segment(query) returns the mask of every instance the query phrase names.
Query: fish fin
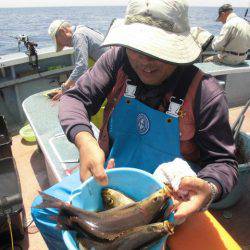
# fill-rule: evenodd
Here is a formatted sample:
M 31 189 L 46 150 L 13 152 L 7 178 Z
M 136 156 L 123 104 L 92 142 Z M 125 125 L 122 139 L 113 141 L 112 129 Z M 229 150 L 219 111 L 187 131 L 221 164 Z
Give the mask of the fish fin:
M 59 199 L 56 198 L 43 192 L 41 192 L 39 191 L 40 196 L 41 194 L 42 199 L 42 203 L 34 207 L 37 208 L 58 208 L 58 209 L 62 208 L 62 207 L 65 203 Z

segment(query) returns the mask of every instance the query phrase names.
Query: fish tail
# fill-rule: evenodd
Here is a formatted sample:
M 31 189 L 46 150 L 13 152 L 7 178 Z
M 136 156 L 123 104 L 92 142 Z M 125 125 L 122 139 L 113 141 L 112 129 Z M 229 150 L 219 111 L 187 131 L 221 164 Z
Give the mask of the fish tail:
M 40 209 L 47 208 L 58 208 L 58 209 L 62 208 L 63 205 L 65 205 L 65 203 L 59 199 L 56 198 L 43 192 L 41 192 L 39 191 L 40 196 L 41 194 L 42 199 L 42 203 L 34 207 L 37 208 L 42 208 Z

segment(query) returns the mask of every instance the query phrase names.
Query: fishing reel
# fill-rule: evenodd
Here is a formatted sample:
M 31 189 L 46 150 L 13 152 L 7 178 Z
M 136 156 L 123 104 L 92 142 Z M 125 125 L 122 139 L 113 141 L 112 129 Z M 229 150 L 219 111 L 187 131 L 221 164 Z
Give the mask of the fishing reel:
M 24 45 L 28 43 L 29 41 L 29 40 L 28 36 L 24 35 L 20 35 L 17 37 L 16 38 L 18 42 L 18 48 L 20 52 L 20 47 L 23 42 L 24 44 Z
M 36 48 L 38 45 L 38 44 L 32 41 L 30 41 L 28 36 L 24 35 L 20 35 L 17 37 L 16 38 L 18 42 L 18 48 L 20 52 L 20 47 L 22 43 L 23 43 L 27 50 L 25 53 L 28 55 L 29 59 L 29 63 L 33 69 L 38 69 L 38 57 L 37 53 Z

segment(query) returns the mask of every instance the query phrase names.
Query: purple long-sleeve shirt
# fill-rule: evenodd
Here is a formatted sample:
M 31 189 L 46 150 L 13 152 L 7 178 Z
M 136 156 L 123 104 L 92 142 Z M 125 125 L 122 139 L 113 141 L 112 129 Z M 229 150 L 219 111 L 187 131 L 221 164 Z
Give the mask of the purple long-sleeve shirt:
M 228 194 L 236 183 L 238 170 L 235 158 L 235 147 L 228 119 L 228 108 L 226 99 L 223 91 L 218 84 L 215 78 L 205 75 L 197 92 L 194 111 L 196 132 L 195 133 L 195 141 L 200 150 L 200 155 L 201 169 L 198 173 L 198 177 L 212 181 L 218 187 L 221 192 L 221 198 Z M 95 64 L 93 68 L 89 70 L 77 81 L 76 86 L 65 93 L 60 100 L 59 118 L 63 129 L 69 140 L 73 143 L 77 133 L 81 131 L 87 131 L 93 134 L 90 123 L 89 118 L 99 110 L 103 102 L 115 84 L 118 70 L 123 67 L 127 58 L 125 48 L 113 47 L 104 54 L 101 57 Z M 176 80 L 180 73 L 181 66 L 179 66 L 171 76 L 159 86 L 149 86 L 142 83 L 133 70 L 128 73 L 131 80 L 136 79 L 133 84 L 137 84 L 136 98 L 151 107 L 157 109 L 166 93 L 172 92 L 176 85 Z

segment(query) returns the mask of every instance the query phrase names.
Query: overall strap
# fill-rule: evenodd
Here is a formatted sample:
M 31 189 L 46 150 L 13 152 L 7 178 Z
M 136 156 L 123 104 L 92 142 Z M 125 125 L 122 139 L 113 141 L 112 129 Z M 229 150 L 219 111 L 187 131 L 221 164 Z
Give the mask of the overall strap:
M 116 105 L 120 100 L 124 93 L 126 88 L 127 75 L 124 72 L 122 68 L 120 68 L 117 75 L 116 82 L 112 90 L 108 96 L 107 99 L 107 103 L 104 110 L 103 122 L 102 126 L 100 130 L 98 141 L 100 146 L 104 151 L 106 156 L 109 154 L 109 141 L 108 126 L 109 120 L 113 110 Z
M 191 84 L 194 77 L 198 71 L 198 68 L 192 65 L 190 67 L 184 68 L 184 72 L 183 72 L 182 76 L 181 76 L 176 88 L 173 93 L 173 97 L 175 97 L 177 101 L 184 100 L 188 91 L 189 87 Z
M 196 94 L 201 82 L 204 75 L 204 73 L 198 70 L 191 83 L 186 94 L 184 103 L 179 113 L 179 119 L 180 135 L 181 145 L 180 143 L 181 152 L 184 157 L 186 160 L 190 160 L 196 163 L 200 156 L 200 152 L 199 149 L 196 144 L 194 139 L 196 130 L 196 127 L 194 113 L 195 102 Z
M 172 94 L 168 93 L 165 97 L 166 103 L 166 108 L 164 109 L 168 110 L 169 108 L 170 101 L 172 101 L 181 105 L 181 107 L 185 98 L 189 88 L 193 80 L 199 69 L 196 67 L 192 65 L 184 68 L 180 77 L 178 80 L 177 86 L 176 87 Z
M 171 93 L 166 93 L 164 101 L 164 106 L 160 111 L 168 113 L 171 109 L 170 105 L 175 104 L 171 107 L 175 107 L 174 113 L 176 117 L 179 117 L 180 139 L 181 143 L 180 148 L 182 154 L 185 159 L 195 161 L 199 158 L 199 151 L 194 141 L 195 129 L 195 125 L 194 114 L 193 112 L 196 93 L 204 74 L 199 69 L 192 65 L 184 68 L 183 69 L 177 83 L 175 90 Z

